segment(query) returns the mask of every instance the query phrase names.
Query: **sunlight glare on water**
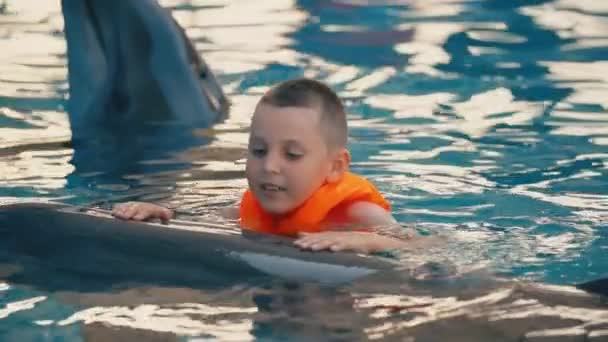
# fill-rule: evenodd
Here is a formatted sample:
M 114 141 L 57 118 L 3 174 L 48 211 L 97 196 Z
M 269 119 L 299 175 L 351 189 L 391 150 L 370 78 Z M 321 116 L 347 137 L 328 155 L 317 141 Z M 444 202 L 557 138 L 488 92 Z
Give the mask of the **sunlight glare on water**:
M 210 210 L 238 200 L 245 185 L 244 172 L 248 126 L 256 102 L 269 87 L 290 77 L 312 77 L 330 84 L 345 101 L 349 116 L 352 169 L 369 177 L 391 201 L 398 222 L 445 238 L 446 244 L 415 255 L 402 254 L 403 263 L 413 265 L 432 261 L 451 265 L 460 272 L 488 272 L 555 284 L 574 284 L 607 275 L 608 255 L 608 2 L 593 0 L 505 1 L 398 0 L 386 1 L 339 0 L 203 1 L 163 0 L 213 71 L 232 102 L 229 119 L 209 129 L 195 132 L 209 142 L 165 155 L 154 151 L 134 151 L 128 167 L 120 168 L 104 157 L 117 154 L 99 141 L 96 151 L 84 151 L 92 166 L 83 170 L 72 161 L 74 150 L 65 106 L 68 95 L 66 50 L 60 1 L 0 1 L 0 198 L 57 199 L 76 204 L 148 199 L 209 217 Z M 544 290 L 501 289 L 464 298 L 420 292 L 403 293 L 401 287 L 357 284 L 347 289 L 327 289 L 306 285 L 271 285 L 258 287 L 244 282 L 227 289 L 175 289 L 152 284 L 138 289 L 117 289 L 87 293 L 26 288 L 15 284 L 0 285 L 0 340 L 31 340 L 44 333 L 77 342 L 82 336 L 111 338 L 215 338 L 227 340 L 282 339 L 316 339 L 323 335 L 352 340 L 368 338 L 430 336 L 436 322 L 481 320 L 499 330 L 514 321 L 504 340 L 585 335 L 598 341 L 608 336 L 606 311 L 589 306 L 584 298 L 568 307 L 552 306 L 533 297 Z M 573 320 L 576 324 L 527 330 L 524 318 L 534 316 Z M 0 277 L 12 270 L 1 263 Z M 39 276 L 55 279 L 50 270 Z

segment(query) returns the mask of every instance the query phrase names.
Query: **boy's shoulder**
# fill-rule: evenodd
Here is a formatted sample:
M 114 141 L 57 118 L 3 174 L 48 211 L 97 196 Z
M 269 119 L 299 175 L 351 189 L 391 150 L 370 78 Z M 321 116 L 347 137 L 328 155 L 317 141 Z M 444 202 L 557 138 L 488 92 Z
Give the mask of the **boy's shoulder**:
M 373 183 L 365 177 L 348 171 L 344 175 L 339 185 L 337 185 L 338 190 L 342 193 L 344 197 L 343 201 L 352 203 L 361 202 L 368 202 L 373 203 L 389 212 L 391 207 L 389 202 L 384 197 Z

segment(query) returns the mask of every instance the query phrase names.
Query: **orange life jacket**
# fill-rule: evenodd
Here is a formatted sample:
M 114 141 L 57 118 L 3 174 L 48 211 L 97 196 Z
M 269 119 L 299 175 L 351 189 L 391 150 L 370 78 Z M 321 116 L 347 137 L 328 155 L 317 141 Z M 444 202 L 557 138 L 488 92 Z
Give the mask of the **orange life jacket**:
M 265 212 L 249 188 L 245 191 L 240 204 L 240 222 L 242 227 L 260 232 L 273 234 L 294 236 L 301 232 L 320 232 L 328 229 L 326 220 L 328 217 L 342 219 L 346 218 L 346 211 L 350 204 L 362 201 L 374 203 L 390 212 L 390 205 L 383 197 L 371 182 L 360 176 L 346 172 L 340 181 L 324 184 L 307 200 L 301 206 L 278 218 Z

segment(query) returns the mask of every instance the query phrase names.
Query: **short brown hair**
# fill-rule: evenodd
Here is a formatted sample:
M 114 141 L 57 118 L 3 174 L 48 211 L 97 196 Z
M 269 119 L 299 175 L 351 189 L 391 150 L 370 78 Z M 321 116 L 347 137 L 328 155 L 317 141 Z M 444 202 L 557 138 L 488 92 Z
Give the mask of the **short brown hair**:
M 304 107 L 319 110 L 320 114 L 320 125 L 327 142 L 329 146 L 338 148 L 347 146 L 347 138 L 348 132 L 346 114 L 342 102 L 336 93 L 329 87 L 321 82 L 315 80 L 304 78 L 299 78 L 283 82 L 275 86 L 264 95 L 259 103 L 264 103 L 279 107 Z

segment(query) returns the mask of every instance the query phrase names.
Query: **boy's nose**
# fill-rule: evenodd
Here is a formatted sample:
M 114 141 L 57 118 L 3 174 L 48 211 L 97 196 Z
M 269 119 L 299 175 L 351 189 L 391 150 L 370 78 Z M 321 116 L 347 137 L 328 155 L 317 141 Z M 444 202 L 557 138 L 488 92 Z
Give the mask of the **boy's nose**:
M 280 169 L 280 157 L 278 156 L 274 153 L 268 153 L 264 159 L 264 171 L 270 173 L 278 173 Z

